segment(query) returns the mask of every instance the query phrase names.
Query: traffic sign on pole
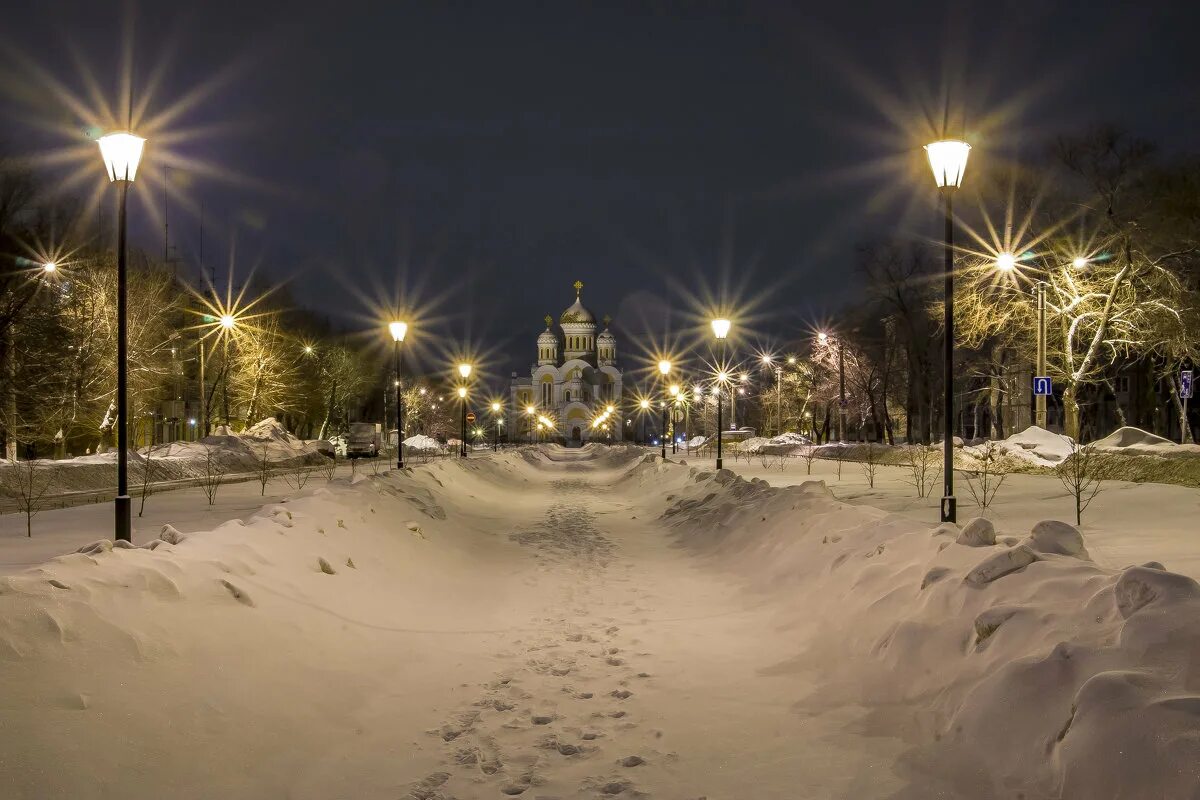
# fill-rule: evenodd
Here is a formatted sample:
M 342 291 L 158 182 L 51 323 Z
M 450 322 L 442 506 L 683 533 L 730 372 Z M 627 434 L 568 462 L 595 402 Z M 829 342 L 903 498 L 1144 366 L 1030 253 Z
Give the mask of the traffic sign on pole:
M 1033 391 L 1035 396 L 1052 396 L 1053 392 L 1051 378 L 1047 376 L 1037 376 L 1033 378 Z
M 1183 399 L 1190 399 L 1193 395 L 1193 370 L 1182 370 L 1180 373 L 1180 397 Z
M 476 416 L 474 412 L 468 412 L 466 416 L 467 423 L 474 423 L 476 420 Z

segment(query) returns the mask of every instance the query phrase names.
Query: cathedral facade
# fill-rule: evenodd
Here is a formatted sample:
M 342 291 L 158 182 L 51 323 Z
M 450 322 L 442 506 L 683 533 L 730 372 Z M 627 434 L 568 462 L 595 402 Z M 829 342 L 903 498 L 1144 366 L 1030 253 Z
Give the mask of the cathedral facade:
M 557 329 L 551 316 L 545 318 L 546 329 L 537 337 L 537 357 L 527 377 L 513 373 L 510 388 L 508 430 L 513 441 L 528 441 L 532 419 L 533 435 L 537 436 L 537 417 L 550 419 L 554 429 L 542 432 L 542 439 L 562 440 L 569 444 L 581 444 L 590 440 L 605 441 L 621 441 L 625 435 L 622 405 L 623 375 L 617 364 L 616 340 L 608 328 L 610 318 L 604 317 L 604 330 L 597 335 L 597 323 L 593 314 L 582 304 L 581 295 L 583 284 L 577 281 L 575 302 L 560 314 Z M 610 405 L 614 410 L 604 416 Z

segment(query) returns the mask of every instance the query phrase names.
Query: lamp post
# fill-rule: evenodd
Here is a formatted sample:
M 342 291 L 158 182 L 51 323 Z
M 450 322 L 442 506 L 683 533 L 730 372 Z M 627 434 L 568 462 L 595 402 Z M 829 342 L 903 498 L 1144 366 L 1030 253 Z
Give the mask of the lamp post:
M 389 324 L 389 330 L 393 339 L 394 347 L 394 365 L 396 377 L 395 394 L 395 400 L 397 411 L 397 469 L 404 469 L 403 443 L 404 439 L 404 401 L 402 387 L 402 366 L 401 345 L 404 341 L 408 327 L 407 323 L 403 321 L 394 321 Z
M 941 522 L 956 522 L 956 501 L 953 490 L 953 410 L 954 390 L 953 380 L 954 336 L 953 298 L 953 193 L 961 185 L 971 146 L 959 140 L 941 140 L 925 146 L 930 166 L 944 202 L 944 239 L 945 249 L 944 272 L 944 411 L 944 440 L 943 467 L 944 489 L 941 505 Z
M 662 414 L 661 457 L 665 460 L 667 456 L 666 447 L 667 425 L 667 414 L 666 403 L 665 399 L 661 402 Z M 669 360 L 659 360 L 658 367 L 661 379 L 665 383 L 671 371 L 672 365 Z
M 221 336 L 223 349 L 222 380 L 222 412 L 226 435 L 230 434 L 229 403 L 229 395 L 228 391 L 229 381 L 229 340 L 237 323 L 236 318 L 228 313 L 219 317 L 219 323 L 222 329 Z
M 641 410 L 641 442 L 644 446 L 646 442 L 646 417 L 650 408 L 650 400 L 644 398 L 639 401 L 639 406 Z
M 501 405 L 498 401 L 491 404 L 491 409 L 493 413 L 495 424 L 495 432 L 493 444 L 493 451 L 497 453 L 501 421 L 500 413 L 501 409 Z
M 528 430 L 529 442 L 531 445 L 534 441 L 534 427 L 536 411 L 535 407 L 532 405 L 528 405 L 525 410 L 528 417 Z
M 680 386 L 676 384 L 672 384 L 668 390 L 672 401 L 669 403 L 670 411 L 671 444 L 672 454 L 677 454 L 676 429 L 677 416 L 680 390 Z
M 461 413 L 461 428 L 460 457 L 466 458 L 468 453 L 466 444 L 467 424 L 467 389 L 465 385 L 458 388 L 458 395 L 460 399 Z M 457 368 L 460 377 L 465 383 L 468 379 L 472 371 L 472 366 L 467 363 L 460 363 Z
M 117 265 L 117 410 L 118 483 L 115 501 L 115 536 L 116 540 L 131 541 L 131 499 L 128 493 L 128 395 L 127 268 L 127 200 L 128 188 L 133 181 L 143 152 L 145 140 L 128 132 L 117 132 L 100 137 L 98 144 L 111 182 L 119 182 Z
M 719 390 L 723 382 L 719 376 L 725 374 L 725 346 L 731 323 L 728 319 L 721 318 L 711 320 L 711 326 L 713 333 L 719 344 L 719 364 L 717 414 L 717 445 L 716 468 L 721 470 L 723 463 L 723 431 L 722 404 L 719 394 Z M 732 414 L 732 399 L 731 401 L 731 416 Z

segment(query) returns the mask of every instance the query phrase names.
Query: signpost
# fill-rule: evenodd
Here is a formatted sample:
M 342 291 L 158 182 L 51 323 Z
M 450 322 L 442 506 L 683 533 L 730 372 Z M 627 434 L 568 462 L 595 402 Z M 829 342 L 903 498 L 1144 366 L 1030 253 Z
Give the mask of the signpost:
M 1037 376 L 1033 378 L 1033 391 L 1035 396 L 1042 397 L 1052 396 L 1053 392 L 1051 377 L 1046 376 Z
M 1183 412 L 1180 420 L 1181 428 L 1181 443 L 1186 444 L 1189 440 L 1189 426 L 1188 409 L 1189 401 L 1193 394 L 1193 370 L 1181 370 L 1179 377 L 1179 392 L 1182 403 Z

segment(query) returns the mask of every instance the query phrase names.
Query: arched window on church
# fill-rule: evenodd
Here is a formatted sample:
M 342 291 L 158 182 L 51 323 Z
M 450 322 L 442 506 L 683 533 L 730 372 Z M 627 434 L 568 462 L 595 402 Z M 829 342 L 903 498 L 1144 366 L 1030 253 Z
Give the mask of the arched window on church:
M 565 402 L 571 402 L 571 395 L 570 390 L 565 391 L 564 399 L 565 397 Z

